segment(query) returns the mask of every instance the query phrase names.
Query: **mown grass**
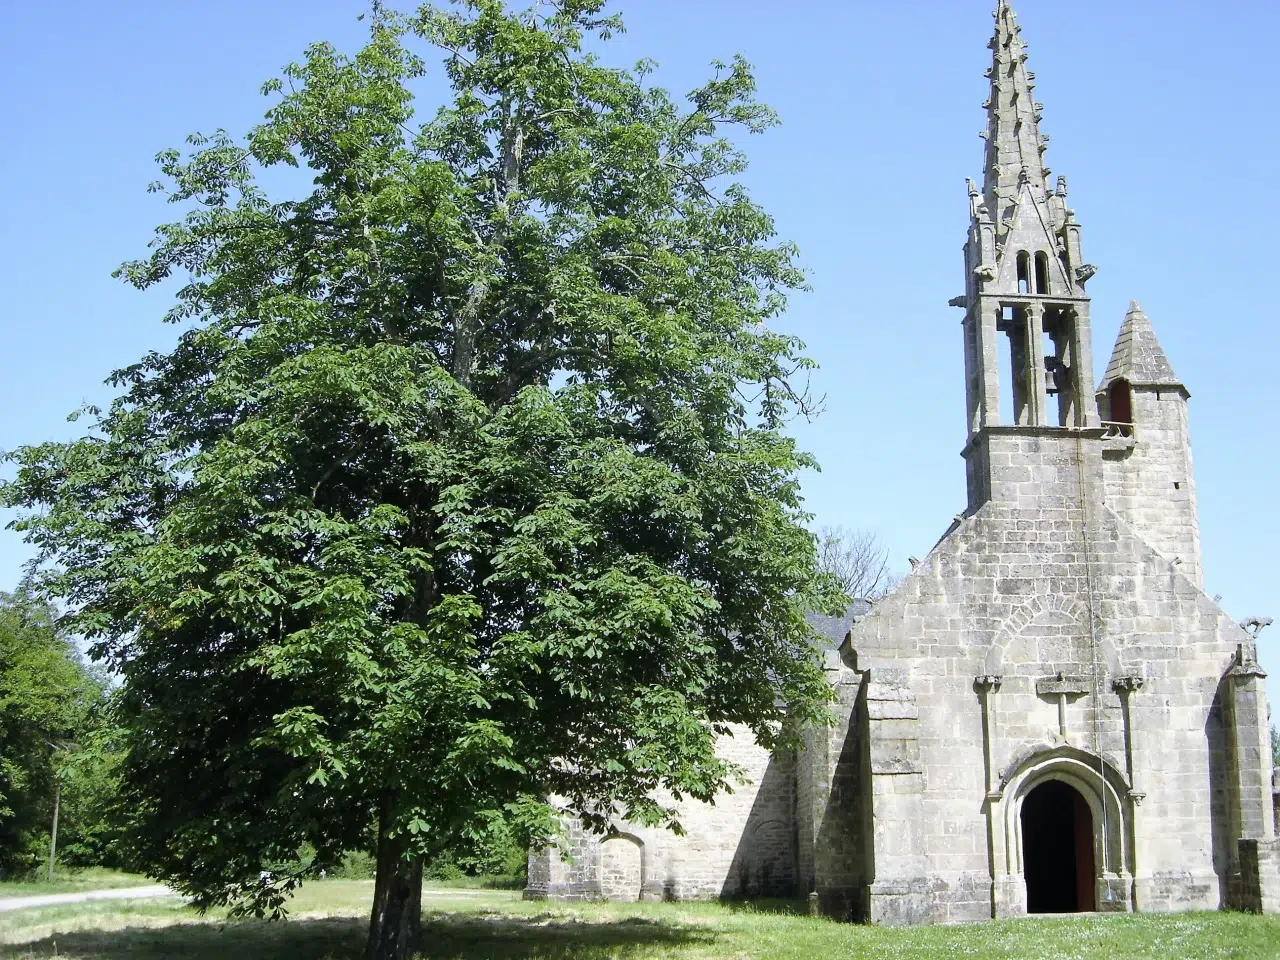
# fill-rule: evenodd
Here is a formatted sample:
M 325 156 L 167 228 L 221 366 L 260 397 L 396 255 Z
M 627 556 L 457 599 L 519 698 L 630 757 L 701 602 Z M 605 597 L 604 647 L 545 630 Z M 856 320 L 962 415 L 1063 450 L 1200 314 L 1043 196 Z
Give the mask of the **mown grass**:
M 510 876 L 464 875 L 455 877 L 426 879 L 423 884 L 426 889 L 443 889 L 510 890 L 521 891 L 527 883 L 523 877 Z
M 143 876 L 99 867 L 92 867 L 79 870 L 57 869 L 52 881 L 47 880 L 45 872 L 41 870 L 26 879 L 11 881 L 0 881 L 0 898 L 17 897 L 149 885 L 155 882 Z
M 428 894 L 424 919 L 426 956 L 432 960 L 805 960 L 980 958 L 995 960 L 1146 960 L 1273 960 L 1280 955 L 1280 918 L 1214 913 L 1155 916 L 1088 916 L 1010 921 L 960 927 L 900 929 L 861 927 L 808 918 L 788 904 L 548 904 L 523 902 L 507 891 Z M 327 881 L 308 886 L 295 902 L 294 918 L 286 923 L 229 922 L 218 916 L 199 917 L 176 902 L 101 903 L 0 915 L 0 955 L 23 960 L 58 956 L 64 960 L 154 960 L 180 957 L 195 960 L 357 960 L 363 941 L 371 885 L 352 881 Z

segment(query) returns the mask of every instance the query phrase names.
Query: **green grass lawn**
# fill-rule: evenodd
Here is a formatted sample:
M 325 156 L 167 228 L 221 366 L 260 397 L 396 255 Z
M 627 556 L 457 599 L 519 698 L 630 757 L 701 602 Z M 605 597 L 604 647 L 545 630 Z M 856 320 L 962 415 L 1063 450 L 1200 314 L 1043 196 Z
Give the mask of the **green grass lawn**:
M 80 870 L 69 870 L 62 868 L 56 869 L 52 883 L 47 880 L 42 870 L 30 880 L 0 882 L 0 898 L 31 896 L 54 893 L 78 892 L 91 890 L 149 885 L 155 882 L 143 876 L 97 867 Z
M 522 891 L 525 884 L 523 879 L 512 877 L 475 876 L 464 875 L 459 877 L 446 879 L 429 879 L 424 881 L 424 890 L 441 889 L 509 890 Z
M 513 892 L 477 890 L 459 894 L 427 894 L 425 906 L 426 956 L 435 960 L 807 960 L 978 958 L 1001 960 L 1117 960 L 1123 958 L 1272 960 L 1280 955 L 1280 919 L 1225 913 L 1035 919 L 943 928 L 887 929 L 846 925 L 807 918 L 787 904 L 526 904 Z M 310 885 L 295 900 L 294 918 L 286 923 L 228 922 L 218 915 L 200 918 L 177 902 L 103 903 L 0 914 L 0 955 L 21 960 L 56 957 L 66 960 L 155 960 L 180 957 L 195 960 L 357 960 L 362 946 L 371 884 L 357 881 L 327 881 Z

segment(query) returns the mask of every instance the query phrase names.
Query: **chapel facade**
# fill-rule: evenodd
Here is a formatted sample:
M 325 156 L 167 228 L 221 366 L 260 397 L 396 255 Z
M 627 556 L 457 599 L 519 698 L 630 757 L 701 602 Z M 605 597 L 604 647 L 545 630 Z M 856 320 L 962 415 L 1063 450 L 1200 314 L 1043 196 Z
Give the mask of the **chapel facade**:
M 837 918 L 888 924 L 946 923 L 1047 912 L 1241 909 L 1280 913 L 1280 854 L 1265 678 L 1256 658 L 1256 623 L 1237 624 L 1203 589 L 1185 385 L 1178 379 L 1140 305 L 1132 303 L 1102 378 L 1094 381 L 1087 284 L 1092 275 L 1063 177 L 1051 183 L 1024 44 L 1011 5 L 1000 0 L 995 15 L 983 185 L 970 184 L 964 294 L 951 302 L 961 310 L 967 407 L 967 506 L 928 555 L 884 599 L 856 604 L 844 620 L 814 620 L 826 640 L 825 667 L 838 696 L 836 727 L 807 731 L 802 750 L 769 756 L 744 732 L 722 739 L 721 751 L 751 772 L 751 782 L 711 804 L 681 803 L 684 837 L 619 821 L 605 837 L 568 823 L 568 858 L 552 847 L 531 853 L 528 897 L 629 899 L 764 895 L 809 897 L 813 909 Z

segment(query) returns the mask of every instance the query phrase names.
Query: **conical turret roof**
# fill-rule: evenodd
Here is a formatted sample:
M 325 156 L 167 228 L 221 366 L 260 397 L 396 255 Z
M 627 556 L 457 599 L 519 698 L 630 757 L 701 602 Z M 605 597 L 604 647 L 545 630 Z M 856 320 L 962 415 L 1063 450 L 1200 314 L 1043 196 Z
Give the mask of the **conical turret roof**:
M 1185 387 L 1175 373 L 1155 334 L 1150 321 L 1137 300 L 1131 302 L 1119 332 L 1111 358 L 1098 391 L 1105 391 L 1114 380 L 1123 379 L 1134 385 Z

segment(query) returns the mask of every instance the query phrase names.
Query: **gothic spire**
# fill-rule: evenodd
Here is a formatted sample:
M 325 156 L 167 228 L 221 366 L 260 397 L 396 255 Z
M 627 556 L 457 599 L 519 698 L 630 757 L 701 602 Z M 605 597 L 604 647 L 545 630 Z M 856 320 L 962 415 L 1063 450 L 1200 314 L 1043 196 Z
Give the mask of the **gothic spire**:
M 1002 238 L 1023 184 L 1028 184 L 1037 203 L 1046 201 L 1048 193 L 1046 179 L 1048 175 L 1043 156 L 1047 139 L 1039 132 L 1042 105 L 1033 101 L 1034 75 L 1026 69 L 1026 45 L 1021 39 L 1021 30 L 1009 0 L 998 0 L 994 34 L 989 44 L 992 51 L 992 65 L 988 73 L 990 80 L 990 96 L 985 106 L 988 116 L 984 193 L 986 204 L 995 223 L 998 237 Z

